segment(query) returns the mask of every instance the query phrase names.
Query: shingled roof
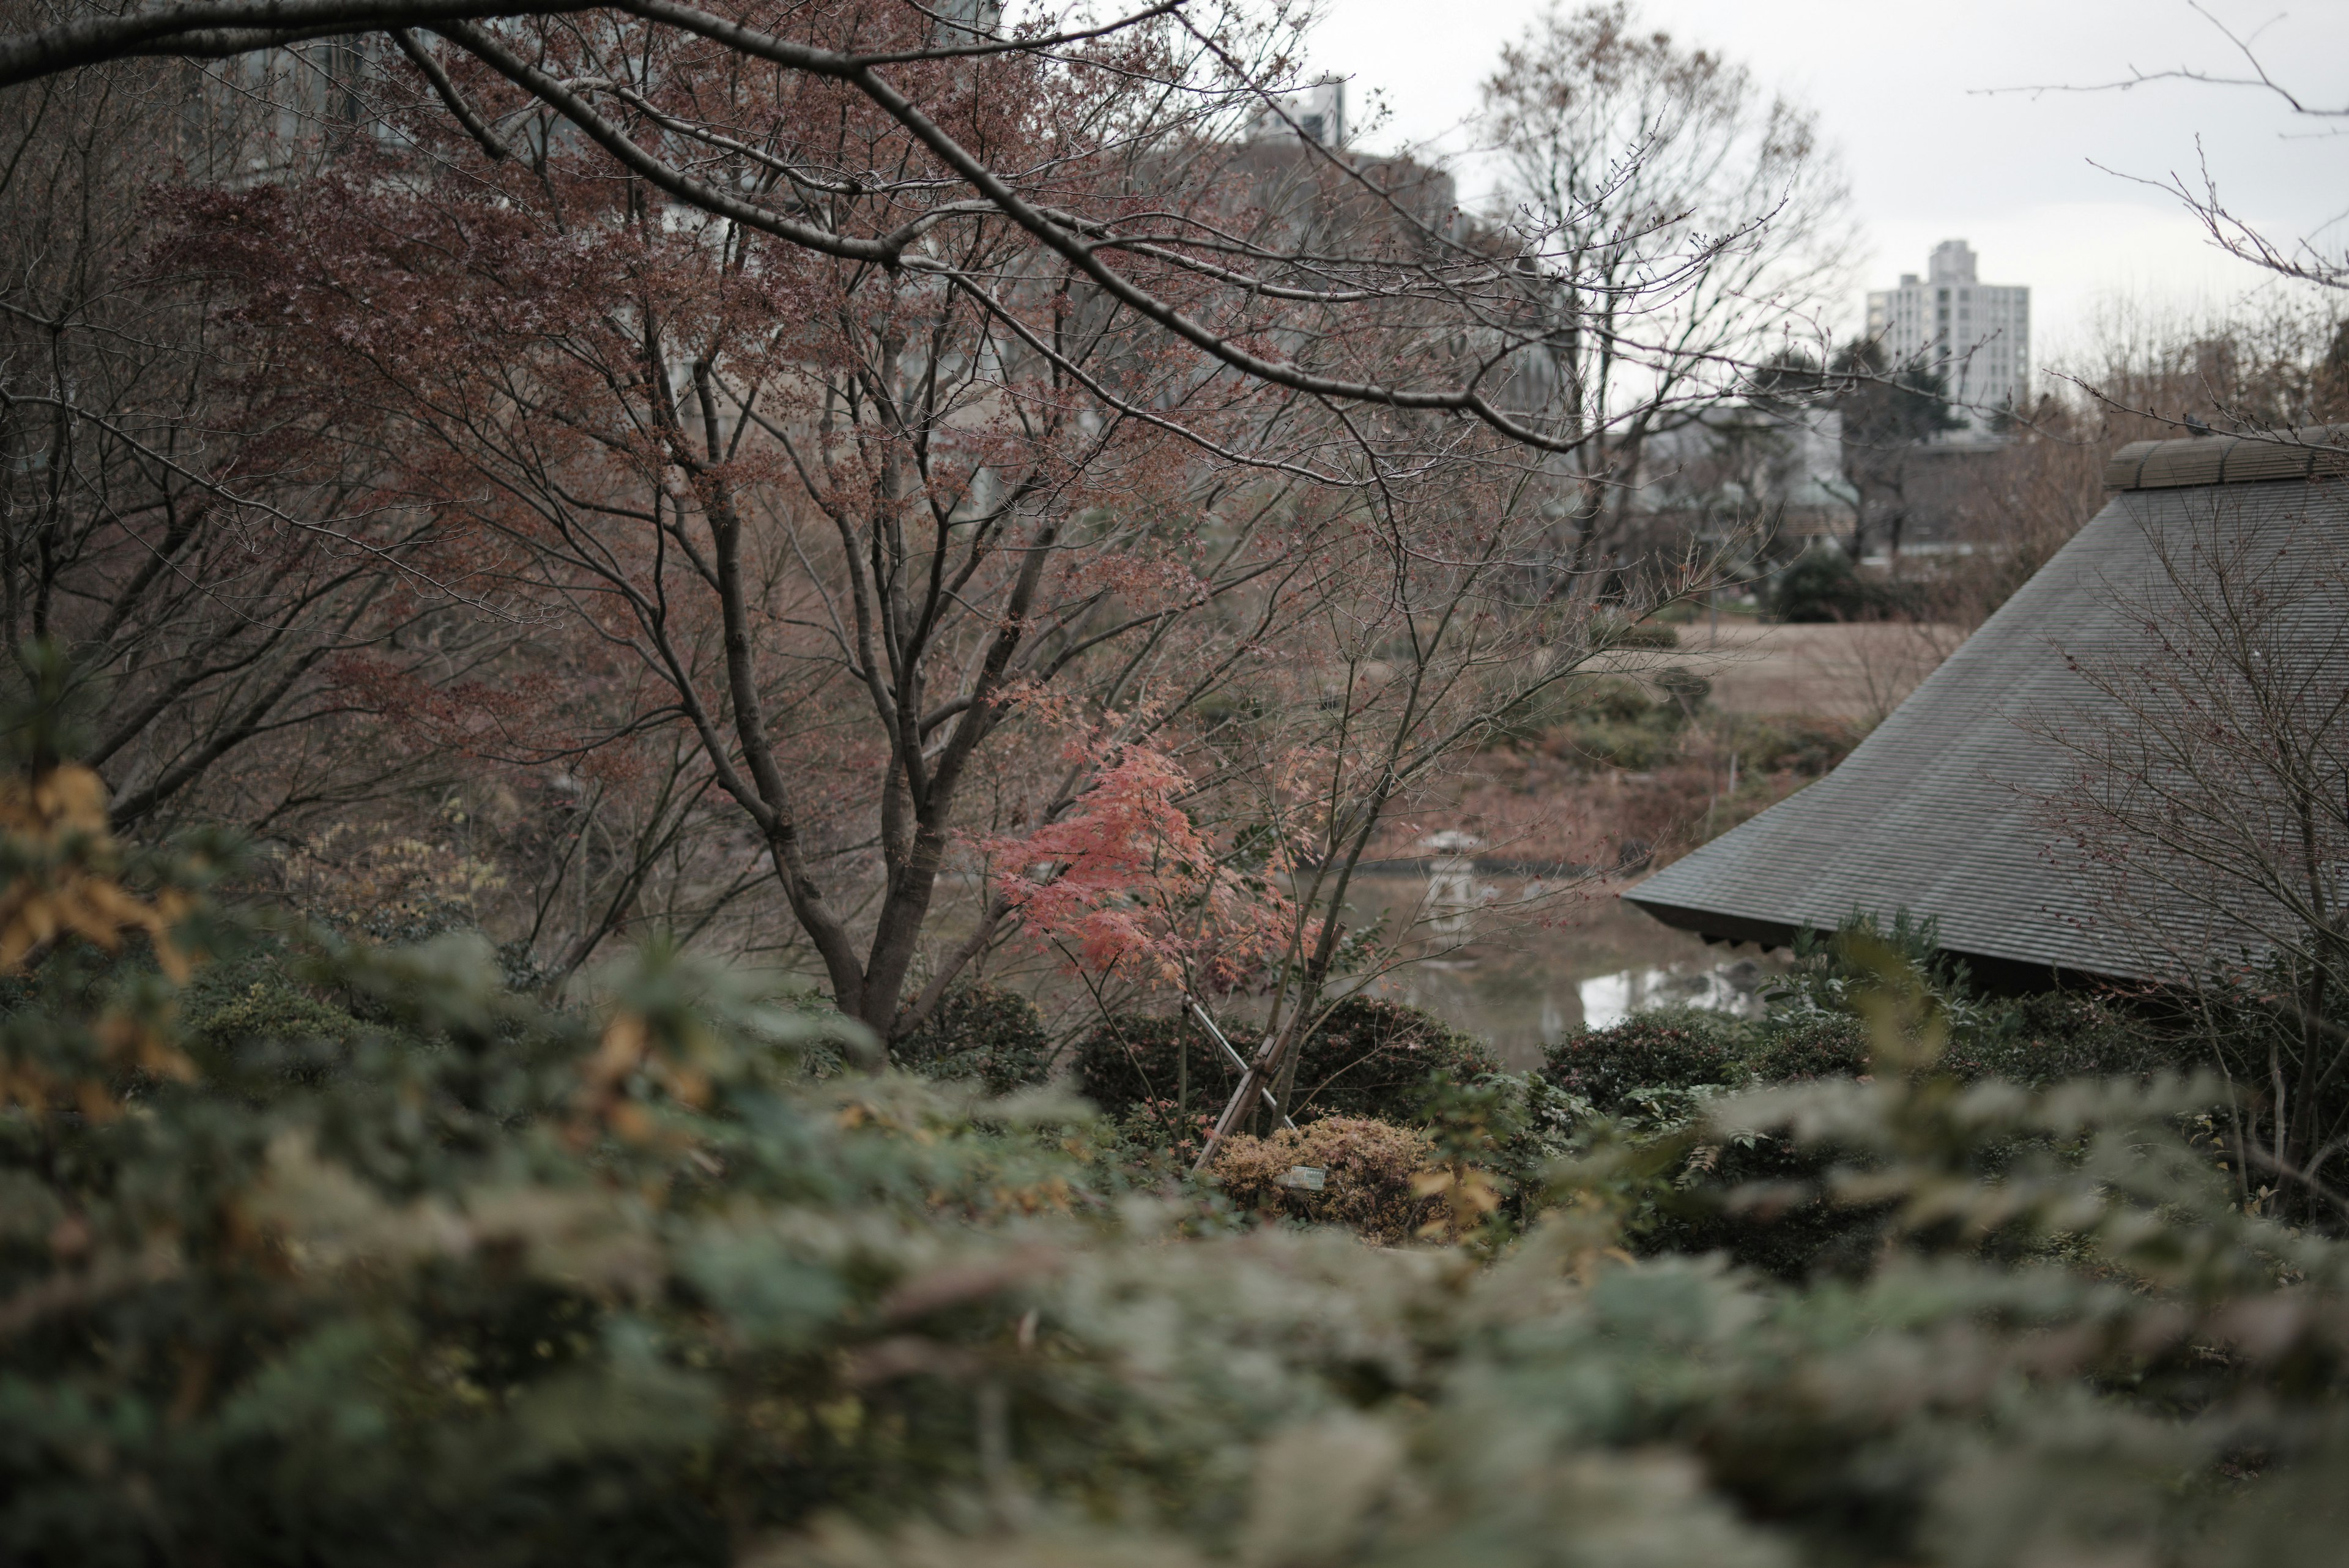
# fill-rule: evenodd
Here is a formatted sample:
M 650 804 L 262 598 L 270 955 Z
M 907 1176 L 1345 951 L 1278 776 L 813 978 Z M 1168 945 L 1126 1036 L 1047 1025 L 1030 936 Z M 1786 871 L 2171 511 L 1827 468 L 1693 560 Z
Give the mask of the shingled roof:
M 2050 715 L 2092 711 L 2095 696 L 2066 662 L 2065 651 L 2128 649 L 2144 639 L 2122 602 L 2154 579 L 2155 540 L 2223 513 L 2232 532 L 2349 552 L 2348 428 L 2334 425 L 2271 438 L 2221 437 L 2134 443 L 2114 456 L 2106 473 L 2114 498 L 1827 776 L 1641 882 L 1622 897 L 1663 921 L 1712 938 L 1786 944 L 1802 928 L 1830 929 L 1855 911 L 1935 918 L 1943 949 L 1968 960 L 1982 978 L 2028 984 L 2054 973 L 2155 979 L 2160 963 L 2106 923 L 2085 916 L 2087 890 L 2049 849 L 2054 836 L 2037 802 L 2072 778 L 2077 761 L 2046 738 Z

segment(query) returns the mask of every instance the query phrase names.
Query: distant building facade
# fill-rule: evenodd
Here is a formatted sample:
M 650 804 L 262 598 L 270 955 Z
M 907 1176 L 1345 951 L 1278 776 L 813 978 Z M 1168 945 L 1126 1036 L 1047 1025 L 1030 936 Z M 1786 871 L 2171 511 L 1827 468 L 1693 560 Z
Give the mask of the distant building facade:
M 1868 295 L 1868 337 L 1883 347 L 1893 367 L 1920 366 L 1944 378 L 1955 411 L 1967 424 L 1948 436 L 1960 441 L 1990 438 L 1992 414 L 2002 408 L 2021 408 L 2027 402 L 2030 370 L 2030 288 L 1979 283 L 1976 254 L 1964 240 L 1953 238 L 1935 247 L 1925 279 L 1904 274 L 1898 287 Z
M 1300 135 L 1306 140 L 1334 149 L 1345 148 L 1349 141 L 1344 80 L 1332 77 L 1277 99 L 1278 109 L 1268 105 L 1257 116 L 1251 133 L 1259 138 Z

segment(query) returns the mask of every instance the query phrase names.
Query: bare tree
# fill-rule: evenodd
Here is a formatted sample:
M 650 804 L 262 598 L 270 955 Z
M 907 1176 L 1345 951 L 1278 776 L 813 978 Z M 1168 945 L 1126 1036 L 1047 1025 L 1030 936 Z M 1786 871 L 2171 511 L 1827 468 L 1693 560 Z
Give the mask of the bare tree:
M 2339 1027 L 2349 981 L 2349 567 L 2338 543 L 2339 508 L 2322 496 L 2292 505 L 2220 490 L 2147 512 L 2142 562 L 2106 583 L 2111 634 L 2064 650 L 2094 697 L 2068 713 L 2041 715 L 2033 726 L 2074 760 L 2073 779 L 2042 802 L 2062 836 L 2057 853 L 2095 895 L 2091 917 L 2139 950 L 2147 971 L 2168 976 L 2196 998 L 2221 1061 L 2262 1106 L 2263 1134 L 2247 1128 L 2247 1152 L 2277 1170 L 2316 1183 L 2349 1144 L 2349 1040 Z M 2271 1019 L 2249 1058 L 2241 1051 L 2246 1020 Z
M 228 62 L 197 94 L 242 91 L 309 48 L 326 82 L 292 118 L 319 156 L 262 155 L 171 199 L 169 263 L 219 297 L 227 356 L 290 411 L 361 489 L 335 512 L 419 522 L 414 539 L 347 538 L 353 588 L 406 614 L 402 583 L 450 596 L 419 621 L 440 663 L 428 669 L 380 625 L 336 645 L 340 684 L 456 753 L 523 768 L 691 738 L 648 770 L 622 842 L 557 837 L 554 877 L 581 900 L 559 967 L 650 908 L 718 907 L 737 895 L 719 852 L 686 876 L 672 850 L 721 798 L 746 829 L 843 1009 L 890 1038 L 917 1027 L 964 969 L 1002 938 L 1011 907 L 992 893 L 938 940 L 937 896 L 968 867 L 968 836 L 1061 820 L 1100 772 L 1039 764 L 1030 715 L 1080 709 L 1112 746 L 1137 744 L 1256 659 L 1296 655 L 1295 634 L 1332 594 L 1378 607 L 1405 644 L 1426 634 L 1424 593 L 1361 586 L 1361 559 L 1459 574 L 1431 697 L 1403 703 L 1400 745 L 1433 757 L 1475 727 L 1446 694 L 1492 659 L 1493 624 L 1520 611 L 1489 579 L 1537 563 L 1517 528 L 1409 501 L 1462 474 L 1524 493 L 1531 449 L 1572 457 L 1586 441 L 1527 403 L 1523 369 L 1588 301 L 1604 301 L 1613 336 L 1641 309 L 1759 290 L 1763 272 L 1708 270 L 1771 216 L 1708 238 L 1674 213 L 1648 210 L 1640 260 L 1532 222 L 1502 234 L 1461 223 L 1425 170 L 1240 132 L 1278 105 L 1288 26 L 1155 5 L 1108 25 L 1001 32 L 909 4 L 777 5 L 721 16 L 660 0 L 524 11 L 436 0 L 234 0 L 123 16 L 82 12 L 0 43 L 0 80 L 81 94 L 137 56 Z M 457 581 L 529 627 L 493 658 L 450 649 Z M 1366 819 L 1350 803 L 1331 819 L 1330 850 L 1360 856 Z M 1368 770 L 1382 800 L 1420 764 Z
M 879 6 L 768 5 L 721 15 L 670 0 L 524 9 L 477 0 L 212 0 L 127 14 L 68 8 L 54 25 L 0 39 L 0 88 L 133 57 L 227 61 L 323 38 L 356 40 L 347 88 L 361 119 L 397 94 L 427 94 L 487 161 L 540 167 L 559 149 L 586 151 L 657 199 L 833 261 L 938 280 L 968 293 L 1040 353 L 1052 352 L 1053 318 L 997 294 L 998 277 L 957 264 L 957 235 L 1004 225 L 1165 345 L 1222 371 L 1312 399 L 1462 416 L 1537 448 L 1572 453 L 1580 441 L 1513 411 L 1498 389 L 1513 358 L 1554 331 L 1553 322 L 1526 320 L 1519 261 L 1461 241 L 1447 218 L 1425 222 L 1325 149 L 1331 173 L 1390 208 L 1421 242 L 1405 253 L 1283 251 L 1227 232 L 1216 211 L 1155 202 L 1148 187 L 1112 193 L 1070 186 L 1061 176 L 1096 153 L 1164 145 L 1168 137 L 1256 121 L 1285 84 L 1296 18 L 1258 25 L 1233 7 L 1197 16 L 1168 0 L 1104 24 L 996 31 L 977 16 L 945 17 L 907 0 Z M 1100 99 L 1104 78 L 1132 84 L 1115 112 L 1062 122 L 1049 155 L 1007 155 L 958 120 L 974 96 L 1018 90 L 1006 67 Z M 885 164 L 839 166 L 824 124 L 803 111 L 815 101 L 854 103 L 892 128 Z M 1361 331 L 1364 317 L 1428 325 L 1432 307 L 1475 346 L 1466 358 L 1394 354 L 1394 334 Z M 1657 256 L 1591 296 L 1676 283 L 1729 238 Z M 1598 258 L 1568 238 L 1551 269 L 1571 277 Z M 1297 341 L 1321 347 L 1318 361 L 1282 350 Z M 1545 232 L 1523 236 L 1535 258 L 1548 254 Z M 741 100 L 750 80 L 761 83 L 757 109 Z
M 2222 250 L 2276 275 L 2336 290 L 2349 288 L 2349 255 L 2311 235 L 2285 237 L 2232 210 L 2222 196 L 2219 179 L 2204 160 L 2192 179 L 2176 171 L 2161 177 L 2124 176 L 2176 195 Z M 2256 40 L 2230 27 L 2196 0 L 2188 0 L 2189 6 L 2209 22 L 2220 42 L 2223 63 L 2209 67 L 2189 65 L 2151 72 L 2132 67 L 2126 77 L 2100 83 L 2044 84 L 2003 90 L 2023 92 L 2127 92 L 2156 84 L 2174 82 L 2254 91 L 2282 104 L 2294 118 L 2325 123 L 2349 119 L 2349 107 L 2323 102 L 2278 78 L 2254 45 Z
M 0 100 L 0 632 L 11 645 L 47 639 L 70 648 L 95 720 L 88 758 L 110 785 L 116 827 L 148 834 L 192 814 L 228 816 L 269 832 L 313 813 L 370 800 L 417 772 L 418 758 L 368 743 L 359 712 L 335 679 L 336 659 L 370 646 L 406 665 L 462 664 L 482 640 L 483 624 L 436 613 L 452 597 L 430 591 L 432 564 L 418 551 L 429 522 L 370 480 L 373 464 L 336 404 L 288 399 L 269 367 L 279 342 L 264 333 L 232 345 L 216 291 L 156 256 L 152 190 L 191 160 L 235 140 L 237 128 L 191 124 L 185 71 L 139 63 L 75 83 L 55 78 Z
M 1569 570 L 1583 580 L 1627 526 L 1649 443 L 1737 396 L 1749 371 L 1782 349 L 1838 285 L 1849 234 L 1846 185 L 1810 115 L 1785 99 L 1765 96 L 1747 73 L 1714 54 L 1642 29 L 1627 0 L 1607 0 L 1565 15 L 1555 8 L 1507 49 L 1485 90 L 1486 129 L 1505 159 L 1516 220 L 1551 285 L 1542 352 L 1551 370 L 1546 408 L 1571 472 L 1564 553 Z
M 2349 317 L 2337 296 L 2286 291 L 2281 284 L 2232 302 L 2223 310 L 2189 312 L 2147 310 L 2120 300 L 2107 303 L 2095 321 L 2091 348 L 2063 375 L 2087 406 L 2052 413 L 2070 419 L 2060 430 L 2108 450 L 2133 440 L 2208 432 L 2277 435 L 2323 425 L 2349 415 Z
M 1692 556 L 1641 572 L 1603 615 L 1551 599 L 1514 564 L 1539 548 L 1550 527 L 1537 472 L 1500 471 L 1478 485 L 1447 472 L 1407 502 L 1424 514 L 1413 530 L 1383 529 L 1352 562 L 1354 579 L 1319 607 L 1288 683 L 1293 698 L 1235 733 L 1206 738 L 1221 766 L 1210 778 L 1241 789 L 1240 819 L 1274 825 L 1290 857 L 1281 938 L 1263 984 L 1269 1001 L 1264 1038 L 1199 1159 L 1204 1169 L 1218 1140 L 1256 1115 L 1259 1085 L 1284 1109 L 1292 1102 L 1304 1044 L 1337 1001 L 1423 950 L 1427 910 L 1413 911 L 1388 929 L 1356 929 L 1349 898 L 1366 852 L 1393 816 L 1439 797 L 1451 770 L 1501 727 L 1542 709 L 1562 709 L 1576 676 L 1603 657 L 1613 670 L 1638 669 L 1648 657 L 1624 645 L 1641 618 L 1712 579 L 1717 562 Z M 1510 913 L 1537 919 L 1550 905 L 1536 902 Z M 1340 954 L 1350 949 L 1345 985 L 1333 984 Z M 1571 877 L 1551 888 L 1549 898 L 1572 895 Z

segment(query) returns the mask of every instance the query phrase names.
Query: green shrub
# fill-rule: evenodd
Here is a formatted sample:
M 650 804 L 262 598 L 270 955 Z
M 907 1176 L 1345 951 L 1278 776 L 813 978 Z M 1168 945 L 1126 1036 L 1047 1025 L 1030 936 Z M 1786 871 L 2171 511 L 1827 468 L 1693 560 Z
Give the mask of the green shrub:
M 1589 678 L 1571 684 L 1570 697 L 1564 702 L 1565 735 L 1574 750 L 1597 762 L 1636 771 L 1650 771 L 1676 756 L 1684 743 L 1687 725 L 1710 698 L 1711 683 L 1705 677 L 1685 669 L 1672 666 L 1655 672 L 1653 691 L 1640 681 L 1623 677 Z
M 1572 747 L 1584 757 L 1606 765 L 1635 772 L 1651 772 L 1678 754 L 1682 742 L 1678 732 L 1670 726 L 1650 722 L 1630 723 L 1602 720 L 1577 722 L 1570 732 Z
M 1108 1016 L 1078 1040 L 1071 1051 L 1074 1088 L 1106 1115 L 1122 1117 L 1147 1105 L 1170 1126 L 1193 1114 L 1218 1112 L 1237 1084 L 1238 1075 L 1192 1015 L 1122 1012 Z M 1245 1024 L 1226 1017 L 1216 1023 L 1241 1054 L 1254 1050 L 1256 1042 Z
M 1779 572 L 1770 592 L 1770 615 L 1775 621 L 1793 623 L 1834 622 L 1858 618 L 1871 607 L 1871 598 L 1847 555 L 1839 548 L 1828 546 L 1806 549 Z
M 1561 1090 L 1538 1073 L 1495 1074 L 1463 1083 L 1442 1081 L 1432 1085 L 1423 1114 L 1441 1160 L 1475 1166 L 1495 1189 L 1497 1200 L 1490 1231 L 1502 1236 L 1519 1231 L 1546 1209 L 1551 1172 L 1578 1150 L 1578 1137 L 1591 1110 L 1588 1102 Z
M 1859 1278 L 1876 1262 L 1889 1210 L 1882 1205 L 1842 1202 L 1818 1189 L 1821 1182 L 1840 1162 L 1838 1151 L 1770 1134 L 1748 1134 L 1701 1144 L 1692 1151 L 1675 1191 L 1659 1200 L 1632 1240 L 1642 1256 L 1718 1254 L 1735 1264 L 1793 1283 L 1826 1277 Z
M 658 949 L 602 977 L 595 1012 L 555 1010 L 509 987 L 488 944 L 459 934 L 394 950 L 257 929 L 207 904 L 221 856 L 138 856 L 109 841 L 95 778 L 0 778 L 0 905 L 14 933 L 48 932 L 0 992 L 0 1560 L 15 1565 L 537 1563 L 864 1568 L 1492 1563 L 1786 1564 L 2325 1563 L 2340 1556 L 2349 1428 L 2349 1246 L 2324 1222 L 2284 1227 L 2247 1205 L 2206 1140 L 2223 1085 L 2164 1077 L 1967 1085 L 1933 1045 L 1948 1011 L 1912 970 L 1841 994 L 1877 1021 L 1873 1054 L 1904 1069 L 1715 1099 L 1683 1093 L 1681 1121 L 1638 1138 L 1591 1120 L 1548 1178 L 1553 1209 L 1521 1236 L 1373 1250 L 1325 1229 L 1232 1228 L 1227 1208 L 1160 1165 L 1129 1180 L 1083 1116 L 1027 1101 L 1030 1124 L 897 1074 L 809 1082 L 798 1057 L 834 1023 Z M 1365 1133 L 1325 1118 L 1257 1164 L 1350 1137 L 1381 1236 L 1423 1147 L 1444 1168 L 1506 1147 L 1507 1093 L 1489 1080 L 1423 1090 L 1430 1130 Z M 1628 1081 L 1709 1070 L 1651 1019 L 1649 1050 L 1617 1052 Z M 1774 1215 L 1820 1218 L 1810 1254 L 1763 1252 Z M 1671 1225 L 1760 1267 L 1651 1253 Z M 2088 1043 L 2109 1023 L 2070 1005 L 2041 1019 Z M 1830 1245 L 1844 1278 L 1811 1280 Z
M 1904 908 L 1885 923 L 1874 912 L 1854 910 L 1831 933 L 1807 928 L 1797 932 L 1792 945 L 1794 961 L 1782 981 L 1768 996 L 1775 1008 L 1857 1015 L 1853 998 L 1876 985 L 1888 966 L 1921 977 L 1932 1012 L 1940 1014 L 1971 1007 L 1974 1000 L 1971 976 L 1963 962 L 1940 949 L 1937 919 L 1914 917 Z
M 1462 1082 L 1498 1070 L 1498 1062 L 1485 1044 L 1417 1008 L 1357 995 L 1335 1003 L 1300 1051 L 1289 1115 L 1300 1123 L 1333 1114 L 1407 1124 L 1418 1116 L 1426 1099 L 1432 1073 Z M 1177 1100 L 1182 1065 L 1187 1054 L 1191 1107 L 1206 1113 L 1219 1109 L 1238 1078 L 1193 1018 L 1119 1013 L 1089 1032 L 1074 1049 L 1076 1086 L 1089 1100 L 1115 1116 L 1146 1100 Z M 1253 1051 L 1261 1033 L 1250 1026 L 1219 1019 L 1226 1035 L 1242 1054 Z
M 1604 614 L 1592 619 L 1589 628 L 1590 642 L 1594 648 L 1657 650 L 1675 649 L 1679 646 L 1679 635 L 1674 626 L 1656 618 L 1629 619 Z
M 1801 715 L 1735 716 L 1727 719 L 1725 739 L 1747 775 L 1789 771 L 1813 776 L 1824 775 L 1847 755 L 1860 737 L 1852 725 L 1843 721 Z
M 1869 1070 L 1868 1042 L 1866 1030 L 1857 1019 L 1844 1013 L 1805 1012 L 1773 1016 L 1764 1025 L 1748 1060 L 1755 1077 L 1763 1083 L 1791 1083 L 1837 1077 L 1857 1077 Z
M 1570 722 L 1575 717 L 1576 704 L 1570 682 L 1557 681 L 1540 687 L 1499 708 L 1486 725 L 1482 742 L 1487 749 L 1538 740 Z
M 1634 724 L 1651 717 L 1658 704 L 1641 681 L 1623 677 L 1585 677 L 1563 683 L 1578 715 L 1588 721 Z
M 1306 1041 L 1299 1061 L 1289 1114 L 1299 1121 L 1334 1114 L 1405 1123 L 1417 1121 L 1424 1112 L 1433 1078 L 1464 1083 L 1499 1070 L 1499 1062 L 1485 1044 L 1422 1010 L 1398 1002 L 1357 995 L 1337 1002 Z
M 1928 1010 L 1947 1039 L 1938 1068 L 1965 1080 L 1994 1076 L 2038 1085 L 2081 1075 L 2137 1075 L 2189 1068 L 2206 1062 L 2209 1045 L 2149 1007 L 2123 1005 L 2092 992 L 2054 991 L 2006 998 L 1980 992 L 1964 963 L 1940 949 L 1938 923 L 1900 910 L 1888 923 L 1868 913 L 1847 916 L 1834 933 L 1798 932 L 1794 966 L 1774 994 L 1764 1037 L 1785 1031 L 1840 1033 L 1848 1044 L 1862 1037 L 1856 999 L 1878 984 L 1887 963 L 1922 978 Z
M 1658 705 L 1671 722 L 1684 722 L 1703 708 L 1712 694 L 1712 681 L 1691 669 L 1674 666 L 1657 671 L 1653 679 L 1662 695 Z
M 1035 1003 L 1025 996 L 984 984 L 950 991 L 926 1023 L 895 1044 L 892 1054 L 896 1064 L 933 1079 L 978 1081 L 990 1094 L 999 1096 L 1044 1082 L 1052 1070 L 1051 1041 Z
M 1545 1072 L 1558 1087 L 1584 1098 L 1603 1114 L 1618 1115 L 1631 1107 L 1633 1091 L 1643 1089 L 1684 1089 L 1702 1085 L 1733 1085 L 1744 1077 L 1735 1021 L 1692 1009 L 1675 1009 L 1639 1014 L 1609 1028 L 1573 1034 L 1546 1049 Z
M 2023 1084 L 2044 1085 L 2080 1076 L 2137 1076 L 2191 1067 L 2205 1054 L 2201 1042 L 2144 1009 L 2123 1006 L 2091 993 L 2050 991 L 1972 1008 L 1953 1032 L 1944 1058 L 1947 1069 L 1964 1079 L 2002 1078 Z

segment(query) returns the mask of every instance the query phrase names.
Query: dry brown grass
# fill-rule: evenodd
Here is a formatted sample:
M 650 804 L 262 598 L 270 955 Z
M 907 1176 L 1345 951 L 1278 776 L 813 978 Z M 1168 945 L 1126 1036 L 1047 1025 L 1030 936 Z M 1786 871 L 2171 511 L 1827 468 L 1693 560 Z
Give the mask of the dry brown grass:
M 1331 1116 L 1261 1138 L 1244 1135 L 1228 1138 L 1218 1151 L 1213 1172 L 1234 1203 L 1262 1212 L 1343 1226 L 1379 1244 L 1392 1245 L 1410 1239 L 1433 1211 L 1434 1201 L 1414 1190 L 1414 1179 L 1433 1163 L 1433 1145 L 1423 1133 L 1366 1118 Z M 1320 1190 L 1282 1186 L 1278 1179 L 1297 1166 L 1319 1168 L 1327 1174 Z

